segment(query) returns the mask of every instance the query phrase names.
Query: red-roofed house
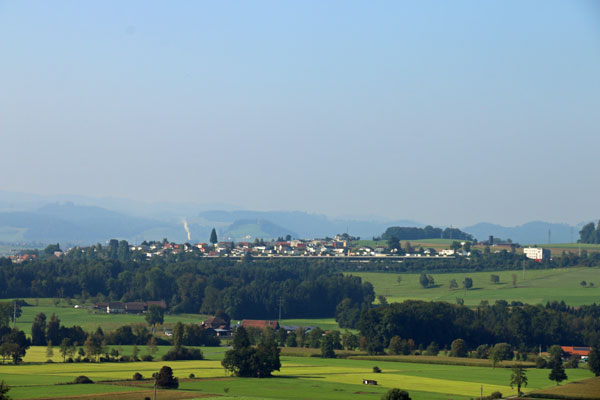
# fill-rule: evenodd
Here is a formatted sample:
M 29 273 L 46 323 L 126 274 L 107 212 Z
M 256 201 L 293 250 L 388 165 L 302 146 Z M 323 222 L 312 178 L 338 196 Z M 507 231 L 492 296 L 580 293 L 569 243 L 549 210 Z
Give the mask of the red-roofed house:
M 569 355 L 576 355 L 584 357 L 588 356 L 591 349 L 590 347 L 580 346 L 579 347 L 575 346 L 561 346 L 563 352 Z

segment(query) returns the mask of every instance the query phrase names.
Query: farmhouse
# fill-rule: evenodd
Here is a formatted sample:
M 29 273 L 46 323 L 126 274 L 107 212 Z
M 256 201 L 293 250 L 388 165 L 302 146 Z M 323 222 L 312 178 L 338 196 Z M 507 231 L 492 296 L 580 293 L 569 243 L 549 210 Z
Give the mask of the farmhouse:
M 586 357 L 588 356 L 591 349 L 590 347 L 581 346 L 577 347 L 571 346 L 561 346 L 562 349 L 564 353 L 569 356 L 575 355 L 577 356 Z
M 207 329 L 214 329 L 212 330 L 221 329 L 225 329 L 229 328 L 228 324 L 227 323 L 224 319 L 214 316 L 208 318 L 202 322 L 202 326 Z
M 100 302 L 95 304 L 94 307 L 96 309 L 102 310 L 109 314 L 130 313 L 138 314 L 143 313 L 148 310 L 149 305 L 157 305 L 163 309 L 167 308 L 166 302 L 163 300 L 159 301 L 137 302 L 128 302 L 124 303 L 120 302 Z

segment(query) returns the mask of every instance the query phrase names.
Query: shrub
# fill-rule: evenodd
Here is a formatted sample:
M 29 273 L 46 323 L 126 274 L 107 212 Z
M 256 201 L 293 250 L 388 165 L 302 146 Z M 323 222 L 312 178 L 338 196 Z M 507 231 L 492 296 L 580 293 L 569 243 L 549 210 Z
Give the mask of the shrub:
M 455 339 L 451 344 L 451 349 L 450 356 L 455 357 L 467 357 L 467 347 L 465 341 L 462 339 Z
M 378 366 L 374 366 L 372 370 L 373 370 L 374 373 L 381 373 L 382 371 Z
M 77 384 L 92 384 L 93 382 L 91 379 L 86 376 L 84 376 L 83 375 L 75 378 L 74 383 Z
M 186 360 L 202 360 L 203 356 L 202 352 L 198 349 L 182 347 L 178 348 L 174 348 L 168 351 L 162 358 L 163 361 Z
M 152 355 L 148 354 L 147 355 L 143 355 L 141 359 L 143 361 L 144 361 L 148 362 L 153 361 L 154 357 Z
M 381 397 L 381 400 L 411 400 L 411 399 L 409 395 L 406 391 L 395 388 L 390 390 Z
M 194 373 L 190 373 L 189 376 L 190 380 L 191 379 L 195 378 L 195 374 Z
M 136 372 L 133 376 L 133 380 L 138 381 L 143 379 L 142 373 L 141 375 L 139 372 Z
M 544 369 L 547 368 L 548 364 L 546 360 L 542 357 L 537 357 L 536 360 L 536 368 L 540 369 Z

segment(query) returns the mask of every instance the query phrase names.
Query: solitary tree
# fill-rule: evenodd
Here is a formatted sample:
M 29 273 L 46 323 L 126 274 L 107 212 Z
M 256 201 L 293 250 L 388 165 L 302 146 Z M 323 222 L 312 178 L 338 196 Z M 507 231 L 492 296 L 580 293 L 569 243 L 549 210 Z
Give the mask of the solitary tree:
M 158 324 L 163 324 L 164 320 L 164 310 L 159 305 L 153 304 L 148 307 L 145 317 L 146 322 L 152 327 L 152 333 L 154 333 L 155 326 Z
M 549 379 L 555 381 L 558 385 L 564 380 L 569 379 L 566 373 L 562 362 L 562 358 L 560 357 L 553 357 L 552 363 L 552 367 L 551 371 L 549 375 Z
M 425 288 L 429 287 L 429 280 L 426 274 L 422 273 L 421 275 L 420 273 L 419 281 L 422 287 Z
M 463 282 L 463 287 L 467 290 L 471 288 L 472 288 L 473 284 L 472 278 L 466 276 Z
M 217 234 L 215 228 L 213 228 L 211 232 L 209 241 L 214 245 L 215 244 L 218 242 Z
M 457 289 L 458 287 L 458 285 L 456 279 L 451 279 L 450 283 L 449 284 L 449 288 L 452 289 Z
M 510 380 L 510 384 L 511 388 L 517 385 L 517 395 L 520 396 L 522 395 L 521 389 L 522 385 L 526 387 L 528 383 L 528 379 L 526 375 L 526 372 L 522 365 L 518 364 L 512 367 L 512 372 Z
M 500 277 L 498 275 L 492 274 L 490 277 L 491 283 L 496 284 L 498 284 L 500 281 Z
M 171 368 L 167 366 L 163 366 L 155 377 L 156 385 L 161 388 L 168 389 L 177 389 L 179 384 L 177 378 L 173 376 L 173 372 Z
M 587 282 L 584 280 L 580 282 L 580 284 L 583 288 L 587 287 Z

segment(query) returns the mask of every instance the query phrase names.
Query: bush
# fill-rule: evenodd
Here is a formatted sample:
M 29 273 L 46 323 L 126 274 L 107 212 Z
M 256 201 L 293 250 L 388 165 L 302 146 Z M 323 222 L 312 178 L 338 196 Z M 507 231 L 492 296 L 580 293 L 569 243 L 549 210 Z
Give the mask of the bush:
M 83 375 L 75 378 L 74 383 L 77 384 L 92 384 L 93 382 L 91 379 L 86 376 L 84 376 Z
M 373 373 L 381 373 L 382 371 L 378 366 L 374 366 L 372 370 L 373 370 Z
M 194 373 L 190 373 L 189 376 L 190 380 L 191 379 L 195 378 L 195 374 Z
M 566 363 L 566 367 L 569 368 L 578 368 L 579 364 L 579 360 L 576 358 L 572 358 Z
M 174 348 L 168 351 L 162 358 L 163 361 L 186 360 L 202 360 L 203 356 L 202 352 L 198 349 L 182 347 L 178 348 Z
M 141 358 L 142 361 L 144 361 L 148 362 L 153 361 L 154 357 L 153 356 L 148 354 L 149 355 L 143 355 Z
M 406 391 L 395 388 L 390 390 L 381 397 L 381 400 L 411 400 L 411 399 L 409 395 Z
M 497 391 L 492 393 L 491 393 L 489 397 L 491 399 L 501 399 L 502 397 L 502 393 Z
M 143 379 L 142 373 L 141 375 L 139 372 L 136 372 L 133 376 L 133 380 L 138 381 Z
M 537 357 L 535 363 L 536 361 L 536 368 L 540 369 L 544 369 L 547 368 L 548 364 L 548 362 L 542 357 Z

